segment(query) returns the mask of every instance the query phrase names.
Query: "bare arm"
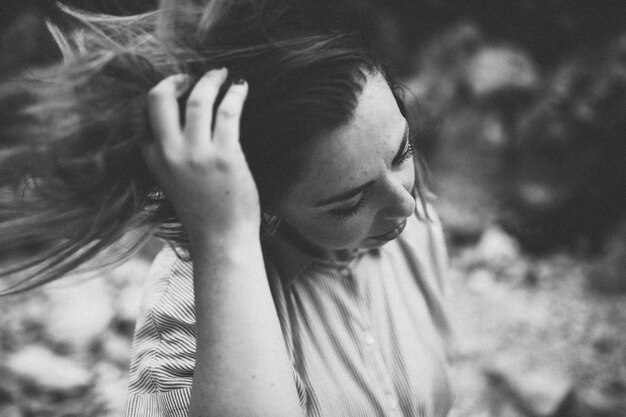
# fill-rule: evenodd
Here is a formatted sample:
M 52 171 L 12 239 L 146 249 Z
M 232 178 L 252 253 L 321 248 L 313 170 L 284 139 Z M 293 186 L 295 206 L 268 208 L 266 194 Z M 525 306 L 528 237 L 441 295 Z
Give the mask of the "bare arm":
M 216 112 L 215 128 L 211 131 L 213 109 L 219 88 L 226 78 L 226 70 L 209 71 L 194 87 L 187 104 L 185 127 L 180 126 L 177 99 L 189 85 L 185 76 L 174 76 L 165 79 L 150 92 L 149 101 L 151 120 L 156 139 L 145 151 L 146 160 L 167 196 L 173 203 L 189 236 L 194 264 L 194 288 L 196 304 L 197 334 L 196 364 L 189 416 L 242 416 L 293 417 L 301 414 L 289 361 L 269 287 L 262 256 L 259 237 L 260 210 L 258 194 L 239 143 L 239 119 L 248 88 L 246 82 L 232 85 Z

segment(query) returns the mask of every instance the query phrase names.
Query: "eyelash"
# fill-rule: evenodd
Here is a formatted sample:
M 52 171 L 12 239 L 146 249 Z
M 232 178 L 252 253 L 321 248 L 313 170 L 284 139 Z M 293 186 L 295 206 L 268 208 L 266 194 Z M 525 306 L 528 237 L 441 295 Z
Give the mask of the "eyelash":
M 356 215 L 360 212 L 364 205 L 366 200 L 366 195 L 365 193 L 357 203 L 350 207 L 339 209 L 330 210 L 330 214 L 334 217 L 339 220 L 343 220 L 352 217 Z M 408 145 L 406 150 L 403 154 L 399 155 L 397 159 L 392 162 L 393 166 L 397 166 L 401 165 L 405 162 L 412 158 L 415 152 L 415 148 L 413 144 L 415 139 L 416 138 L 412 136 L 408 138 L 407 145 Z
M 391 163 L 395 166 L 398 166 L 402 164 L 413 157 L 415 150 L 413 143 L 415 139 L 414 137 L 409 137 L 407 143 L 407 147 L 406 151 L 402 154 L 395 160 Z
M 360 212 L 363 207 L 365 203 L 367 194 L 364 194 L 358 202 L 352 206 L 347 208 L 336 209 L 330 210 L 330 214 L 337 219 L 342 220 L 354 216 Z

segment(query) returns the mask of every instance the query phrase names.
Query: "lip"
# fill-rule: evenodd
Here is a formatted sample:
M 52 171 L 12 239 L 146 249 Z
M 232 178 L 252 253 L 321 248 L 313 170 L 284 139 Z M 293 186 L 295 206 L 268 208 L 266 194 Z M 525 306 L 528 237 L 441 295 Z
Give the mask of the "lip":
M 402 232 L 406 226 L 407 222 L 406 218 L 405 220 L 398 224 L 395 228 L 388 232 L 384 234 L 370 237 L 370 239 L 372 239 L 380 241 L 389 241 L 394 239 L 398 237 Z

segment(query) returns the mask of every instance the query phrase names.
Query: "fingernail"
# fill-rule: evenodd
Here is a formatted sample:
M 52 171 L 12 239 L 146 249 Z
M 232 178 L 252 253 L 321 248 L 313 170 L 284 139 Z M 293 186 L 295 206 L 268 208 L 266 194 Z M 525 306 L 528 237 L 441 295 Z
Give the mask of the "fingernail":
M 236 78 L 233 82 L 233 84 L 238 85 L 242 85 L 246 83 L 246 81 L 245 79 L 240 77 L 241 78 Z
M 211 74 L 222 73 L 228 73 L 228 69 L 224 67 L 220 67 L 222 68 L 217 68 L 211 69 L 205 72 L 204 75 L 205 76 L 210 76 Z
M 190 87 L 191 81 L 192 81 L 190 76 L 186 74 L 178 74 L 176 77 L 176 89 L 178 92 L 182 92 L 186 90 Z
M 179 83 L 188 82 L 190 77 L 189 75 L 182 73 L 178 74 L 174 74 L 172 77 L 175 81 Z

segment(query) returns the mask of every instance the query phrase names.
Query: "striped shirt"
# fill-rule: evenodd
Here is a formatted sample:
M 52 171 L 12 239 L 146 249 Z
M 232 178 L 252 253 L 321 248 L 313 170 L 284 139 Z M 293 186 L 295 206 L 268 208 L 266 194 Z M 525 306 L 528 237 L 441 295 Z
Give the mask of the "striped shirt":
M 308 417 L 358 417 L 389 416 L 441 417 L 447 415 L 452 403 L 448 364 L 454 350 L 445 302 L 445 274 L 447 258 L 440 226 L 437 221 L 422 221 L 413 216 L 400 236 L 380 248 L 362 252 L 345 262 L 331 262 L 314 258 L 289 245 L 280 248 L 281 257 L 266 255 L 267 274 L 291 363 L 303 414 Z M 152 268 L 150 285 L 144 297 L 141 315 L 137 323 L 133 345 L 127 417 L 159 416 L 187 417 L 193 376 L 196 349 L 192 265 L 177 258 L 171 250 L 165 250 L 157 256 Z

